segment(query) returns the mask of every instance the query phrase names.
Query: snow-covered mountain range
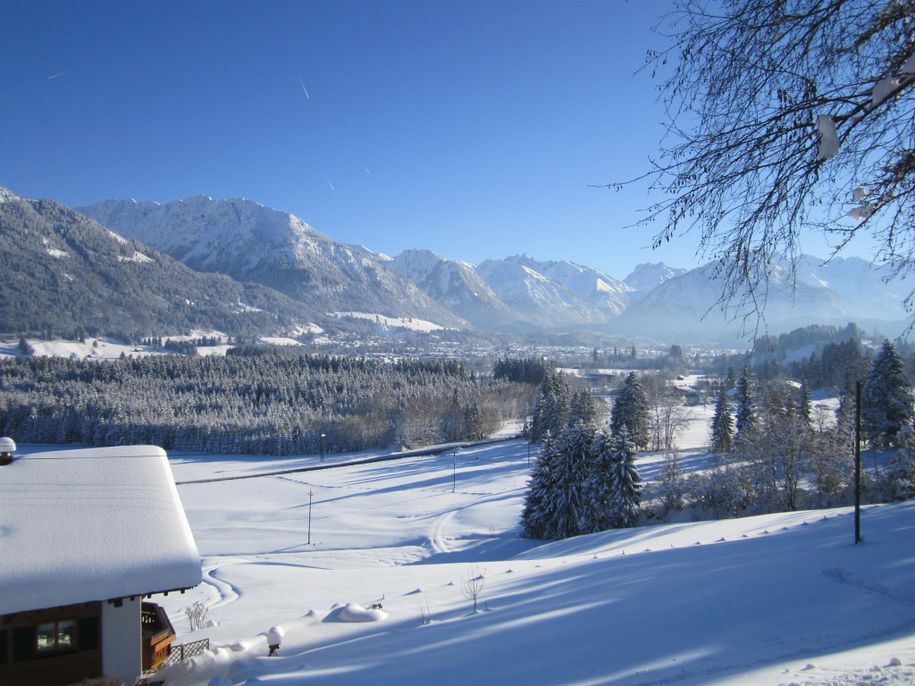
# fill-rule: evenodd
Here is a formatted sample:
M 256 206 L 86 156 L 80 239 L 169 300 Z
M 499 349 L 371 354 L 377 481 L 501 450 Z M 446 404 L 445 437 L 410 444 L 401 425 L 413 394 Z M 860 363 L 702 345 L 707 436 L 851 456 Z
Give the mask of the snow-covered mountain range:
M 76 335 L 115 332 L 132 335 L 204 329 L 219 329 L 247 335 L 271 332 L 292 332 L 310 325 L 310 312 L 300 303 L 261 285 L 237 281 L 224 275 L 197 272 L 149 246 L 129 240 L 55 201 L 22 198 L 0 187 L 0 251 L 4 272 L 0 284 L 0 327 L 6 332 L 48 331 Z
M 194 273 L 215 272 L 231 277 L 231 283 L 257 284 L 305 325 L 312 321 L 324 326 L 354 316 L 374 322 L 413 318 L 429 323 L 430 331 L 442 327 L 467 331 L 521 333 L 539 330 L 562 332 L 582 329 L 630 337 L 697 342 L 737 338 L 742 310 L 734 307 L 723 313 L 718 303 L 722 289 L 712 264 L 686 271 L 660 263 L 639 265 L 621 281 L 599 269 L 568 261 L 538 260 L 523 254 L 473 264 L 440 256 L 425 249 L 408 250 L 393 258 L 353 245 L 337 242 L 294 216 L 245 199 L 215 200 L 204 195 L 166 203 L 107 200 L 79 210 L 106 227 L 129 249 L 122 262 L 178 260 Z M 861 258 L 838 258 L 828 262 L 802 255 L 793 271 L 787 266 L 776 270 L 765 294 L 765 329 L 770 333 L 810 323 L 844 324 L 854 320 L 865 326 L 887 325 L 893 335 L 907 316 L 902 302 L 911 289 L 907 281 L 886 281 L 886 274 Z M 53 236 L 44 236 L 50 246 L 41 259 L 56 259 L 54 251 L 66 251 Z M 0 188 L 0 203 L 21 202 L 13 193 Z M 92 223 L 69 209 L 68 220 L 78 225 Z M 127 291 L 149 290 L 148 285 L 136 284 Z
M 205 195 L 166 203 L 107 200 L 79 210 L 83 213 L 127 237 L 155 247 L 196 270 L 223 273 L 240 280 L 260 283 L 302 302 L 317 312 L 358 311 L 400 317 L 417 317 L 458 329 L 467 324 L 423 293 L 415 284 L 387 266 L 385 260 L 363 247 L 340 243 L 317 231 L 294 215 L 269 208 L 247 199 L 215 200 Z

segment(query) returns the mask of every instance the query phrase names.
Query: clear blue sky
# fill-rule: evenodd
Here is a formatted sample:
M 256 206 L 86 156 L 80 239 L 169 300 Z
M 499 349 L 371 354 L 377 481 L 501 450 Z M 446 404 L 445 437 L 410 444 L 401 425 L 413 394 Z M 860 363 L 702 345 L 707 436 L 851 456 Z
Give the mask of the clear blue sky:
M 473 262 L 524 252 L 541 259 L 570 259 L 599 267 L 622 279 L 637 262 L 662 260 L 679 267 L 697 265 L 694 237 L 659 251 L 647 251 L 648 232 L 621 228 L 637 219 L 648 198 L 637 188 L 620 194 L 588 186 L 624 179 L 643 171 L 661 136 L 662 113 L 655 101 L 656 85 L 646 73 L 636 73 L 648 48 L 660 45 L 651 28 L 670 3 L 660 0 L 400 0 L 261 2 L 54 2 L 7 0 L 0 11 L 0 184 L 29 197 L 51 197 L 74 207 L 114 196 L 165 201 L 202 193 L 218 198 L 242 196 L 293 213 L 331 237 L 393 254 L 414 246 Z

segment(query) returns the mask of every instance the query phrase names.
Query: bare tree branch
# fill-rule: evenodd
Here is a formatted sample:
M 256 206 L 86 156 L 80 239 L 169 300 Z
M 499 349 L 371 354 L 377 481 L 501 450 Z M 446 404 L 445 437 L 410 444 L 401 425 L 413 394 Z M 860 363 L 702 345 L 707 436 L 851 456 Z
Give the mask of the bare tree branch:
M 642 180 L 663 197 L 649 207 L 635 226 L 664 225 L 653 233 L 655 248 L 688 232 L 699 232 L 701 254 L 713 259 L 723 286 L 720 304 L 762 315 L 769 280 L 775 271 L 796 266 L 802 233 L 813 231 L 828 237 L 837 256 L 856 235 L 869 235 L 878 243 L 874 261 L 888 267 L 889 278 L 904 279 L 915 271 L 915 68 L 915 0 L 681 0 L 675 10 L 661 19 L 655 31 L 673 42 L 667 50 L 649 52 L 644 68 L 661 80 L 660 93 L 668 118 L 660 158 L 650 160 L 650 170 L 627 181 L 607 184 L 614 189 Z M 825 139 L 832 126 L 837 137 L 831 146 Z M 910 311 L 915 303 L 915 290 L 906 302 Z

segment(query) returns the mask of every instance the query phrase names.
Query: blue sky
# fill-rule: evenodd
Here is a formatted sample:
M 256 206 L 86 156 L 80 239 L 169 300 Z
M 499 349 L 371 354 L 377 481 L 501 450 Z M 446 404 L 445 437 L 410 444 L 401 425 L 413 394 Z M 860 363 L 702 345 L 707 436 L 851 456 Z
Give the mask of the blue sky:
M 648 48 L 661 45 L 650 29 L 670 4 L 659 0 L 327 1 L 302 2 L 6 2 L 0 12 L 0 184 L 24 196 L 53 198 L 75 207 L 113 196 L 166 201 L 197 194 L 247 198 L 294 213 L 333 238 L 393 254 L 414 246 L 473 262 L 524 252 L 541 259 L 570 259 L 601 268 L 622 279 L 638 262 L 662 260 L 677 267 L 697 265 L 695 237 L 687 237 L 660 251 L 648 251 L 649 232 L 622 228 L 636 220 L 649 199 L 639 187 L 618 193 L 590 186 L 631 177 L 643 171 L 661 136 L 662 111 L 655 101 L 656 85 L 646 73 L 636 73 Z

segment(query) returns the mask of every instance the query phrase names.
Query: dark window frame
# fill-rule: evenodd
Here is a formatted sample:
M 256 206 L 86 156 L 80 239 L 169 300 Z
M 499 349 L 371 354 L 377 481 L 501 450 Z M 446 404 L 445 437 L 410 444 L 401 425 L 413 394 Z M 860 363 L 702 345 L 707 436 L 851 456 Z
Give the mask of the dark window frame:
M 76 652 L 80 651 L 79 628 L 79 620 L 76 616 L 71 618 L 62 618 L 39 623 L 34 626 L 34 634 L 33 657 L 38 658 L 49 657 Z M 41 635 L 39 631 L 39 627 L 53 625 L 54 646 L 43 646 L 39 644 L 39 639 Z M 60 645 L 61 629 L 61 624 L 71 624 L 70 639 L 69 645 L 62 647 Z

